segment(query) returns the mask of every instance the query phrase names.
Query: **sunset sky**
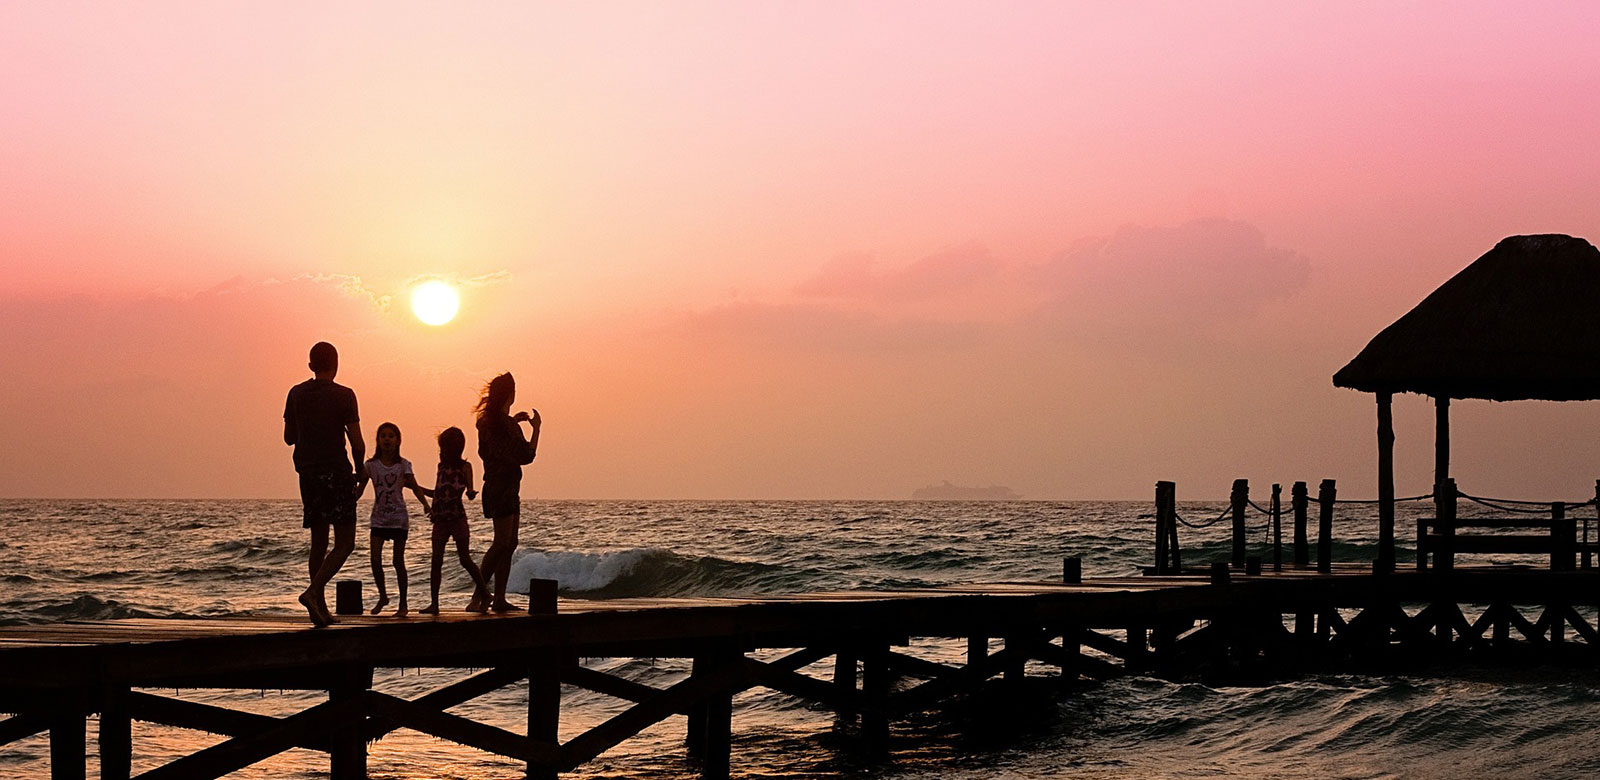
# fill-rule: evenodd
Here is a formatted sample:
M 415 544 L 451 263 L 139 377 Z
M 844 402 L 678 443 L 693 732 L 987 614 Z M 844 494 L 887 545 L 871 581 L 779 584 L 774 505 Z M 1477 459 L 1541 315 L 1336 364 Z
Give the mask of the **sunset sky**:
M 280 435 L 283 401 L 317 339 L 337 344 L 368 435 L 386 419 L 405 432 L 404 454 L 431 476 L 438 429 L 469 424 L 478 387 L 500 370 L 517 374 L 520 408 L 540 409 L 545 439 L 522 495 L 547 498 L 903 498 L 930 482 L 1009 486 L 1031 498 L 1148 498 L 1157 479 L 1177 480 L 1179 499 L 1222 497 L 1236 476 L 1259 484 L 1335 478 L 1350 498 L 1374 494 L 1373 398 L 1333 387 L 1329 378 L 1375 334 L 1507 234 L 1557 232 L 1600 240 L 1600 6 L 1436 3 L 932 2 L 870 3 L 10 3 L 0 6 L 0 430 L 0 497 L 295 497 L 296 479 Z M 1586 499 L 1600 474 L 1600 404 L 1457 402 L 1454 475 L 1468 493 L 1548 499 Z M 1423 398 L 1396 399 L 1398 491 L 1424 493 L 1432 478 L 1432 410 Z M 420 324 L 405 301 L 412 283 L 436 277 L 458 285 L 462 311 L 444 327 Z

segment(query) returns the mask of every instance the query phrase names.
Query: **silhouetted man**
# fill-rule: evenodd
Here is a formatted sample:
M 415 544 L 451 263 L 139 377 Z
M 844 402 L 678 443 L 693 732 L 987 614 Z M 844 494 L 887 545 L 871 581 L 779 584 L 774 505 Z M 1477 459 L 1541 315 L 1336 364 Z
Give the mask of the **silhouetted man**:
M 364 473 L 357 473 L 345 451 L 346 438 L 355 464 L 363 463 L 365 450 L 359 422 L 356 396 L 352 390 L 333 381 L 338 371 L 338 356 L 334 345 L 321 341 L 311 348 L 309 365 L 314 377 L 293 387 L 288 394 L 284 415 L 284 442 L 294 447 L 293 458 L 299 481 L 305 527 L 312 533 L 309 560 L 310 586 L 298 598 L 318 627 L 336 622 L 325 602 L 325 586 L 338 572 L 354 548 L 357 486 Z M 328 551 L 329 526 L 334 530 L 334 547 Z

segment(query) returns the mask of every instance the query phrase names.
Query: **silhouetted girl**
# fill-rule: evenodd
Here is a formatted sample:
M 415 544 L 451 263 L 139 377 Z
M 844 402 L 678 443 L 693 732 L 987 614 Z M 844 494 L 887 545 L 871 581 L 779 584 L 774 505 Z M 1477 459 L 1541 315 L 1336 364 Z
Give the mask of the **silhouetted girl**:
M 541 420 L 537 410 L 510 415 L 510 408 L 515 399 L 515 382 L 510 372 L 493 377 L 476 407 L 479 454 L 484 466 L 483 511 L 493 522 L 494 538 L 484 557 L 482 568 L 483 576 L 494 580 L 493 602 L 488 607 L 501 612 L 518 609 L 505 600 L 512 554 L 518 543 L 521 467 L 534 461 L 539 439 Z M 518 422 L 530 423 L 530 437 L 524 438 Z M 484 606 L 476 601 L 468 609 Z
M 463 492 L 468 499 L 477 497 L 477 491 L 473 489 L 474 477 L 471 463 L 463 458 L 465 441 L 463 431 L 451 426 L 437 436 L 440 451 L 432 512 L 432 549 L 430 584 L 431 602 L 420 613 L 438 615 L 438 597 L 445 546 L 450 539 L 454 538 L 459 561 L 476 585 L 470 609 L 481 612 L 486 608 L 488 590 L 479 569 L 469 553 L 470 527 L 462 500 Z
M 401 433 L 395 424 L 385 421 L 376 430 L 376 454 L 366 462 L 366 469 L 375 492 L 370 524 L 371 568 L 378 592 L 378 601 L 371 611 L 375 616 L 389 603 L 382 563 L 382 548 L 385 541 L 394 541 L 393 561 L 398 586 L 399 602 L 396 614 L 403 617 L 408 613 L 407 598 L 408 580 L 404 556 L 409 524 L 409 517 L 402 490 L 413 490 L 426 515 L 431 512 L 426 497 L 433 492 L 416 484 L 411 463 L 400 456 Z

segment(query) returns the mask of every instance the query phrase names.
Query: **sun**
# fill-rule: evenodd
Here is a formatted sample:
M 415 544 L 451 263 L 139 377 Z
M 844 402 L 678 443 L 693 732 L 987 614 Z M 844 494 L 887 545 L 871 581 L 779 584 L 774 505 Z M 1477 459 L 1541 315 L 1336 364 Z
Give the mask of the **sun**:
M 455 287 L 443 281 L 435 280 L 422 283 L 413 288 L 411 294 L 411 303 L 413 311 L 419 320 L 428 325 L 439 326 L 450 322 L 457 314 L 459 307 L 459 297 Z

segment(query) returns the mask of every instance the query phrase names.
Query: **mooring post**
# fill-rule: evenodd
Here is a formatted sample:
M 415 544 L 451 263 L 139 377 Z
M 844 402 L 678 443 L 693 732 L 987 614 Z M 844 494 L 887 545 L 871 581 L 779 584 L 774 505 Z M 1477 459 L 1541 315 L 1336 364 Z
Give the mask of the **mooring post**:
M 1318 571 L 1322 573 L 1331 573 L 1331 558 L 1332 550 L 1331 531 L 1336 501 L 1336 481 L 1332 479 L 1323 479 L 1319 486 L 1319 519 L 1317 548 L 1318 556 Z
M 1575 524 L 1565 513 L 1565 506 L 1563 502 L 1552 502 L 1551 507 L 1551 526 L 1550 533 L 1552 538 L 1551 567 L 1552 571 L 1571 571 L 1576 569 Z
M 101 780 L 128 780 L 131 774 L 131 720 L 128 707 L 129 689 L 125 686 L 110 686 L 103 693 L 98 734 L 100 773 Z
M 532 743 L 540 743 L 552 747 L 559 745 L 559 733 L 561 690 L 561 667 L 567 660 L 565 651 L 556 645 L 532 649 L 528 656 L 527 738 Z M 528 584 L 528 613 L 532 616 L 558 614 L 558 581 L 549 579 L 531 578 Z M 530 760 L 526 766 L 526 777 L 530 780 L 556 780 L 557 767 L 543 765 Z
M 1230 581 L 1230 568 L 1228 562 L 1218 561 L 1212 561 L 1210 568 L 1210 583 L 1213 585 L 1227 585 Z
M 49 731 L 50 769 L 51 780 L 84 780 L 86 776 L 86 714 L 76 707 L 65 707 L 51 717 Z
M 340 580 L 335 583 L 335 612 L 339 615 L 360 615 L 365 611 L 362 599 L 362 583 L 358 580 Z
M 1303 481 L 1296 481 L 1291 488 L 1291 502 L 1294 519 L 1293 542 L 1293 559 L 1295 568 L 1303 569 L 1309 565 L 1309 550 L 1307 532 L 1307 511 L 1308 505 L 1307 484 Z
M 1438 540 L 1437 545 L 1429 541 L 1428 546 L 1433 549 L 1433 563 L 1436 570 L 1447 572 L 1453 570 L 1455 547 L 1458 490 L 1454 479 L 1446 478 L 1435 486 L 1436 522 L 1435 529 Z M 1418 556 L 1420 569 L 1423 563 L 1424 548 L 1419 537 Z
M 1246 545 L 1246 518 L 1245 513 L 1249 494 L 1248 481 L 1244 479 L 1236 479 L 1233 483 L 1230 498 L 1232 517 L 1232 564 L 1234 568 L 1241 568 L 1245 565 Z
M 1273 567 L 1275 571 L 1281 571 L 1283 567 L 1283 546 L 1281 520 L 1281 484 L 1273 483 L 1272 488 L 1272 495 L 1270 507 L 1273 538 Z
M 1082 563 L 1081 558 L 1075 556 L 1063 558 L 1063 575 L 1062 580 L 1064 584 L 1080 584 L 1082 581 Z
M 361 704 L 371 686 L 372 672 L 371 667 L 351 667 L 339 674 L 338 679 L 329 690 L 329 701 L 335 703 L 350 701 L 357 704 L 355 712 L 330 728 L 330 780 L 367 780 L 366 710 Z

